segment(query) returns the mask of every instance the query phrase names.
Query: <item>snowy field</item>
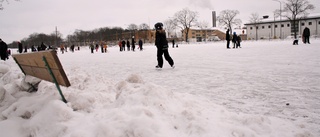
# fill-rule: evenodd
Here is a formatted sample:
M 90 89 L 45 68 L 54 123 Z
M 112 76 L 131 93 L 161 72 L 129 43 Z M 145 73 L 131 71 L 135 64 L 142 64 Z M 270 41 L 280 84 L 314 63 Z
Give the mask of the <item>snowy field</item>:
M 87 47 L 82 47 L 80 51 L 63 53 L 58 52 L 58 56 L 71 83 L 70 87 L 60 87 L 69 103 L 63 103 L 54 83 L 42 81 L 37 92 L 29 93 L 25 91 L 29 88 L 24 82 L 24 76 L 12 57 L 7 61 L 0 61 L 0 137 L 7 137 L 320 137 L 320 39 L 311 39 L 311 44 L 292 45 L 292 41 L 252 41 L 242 42 L 242 49 L 225 49 L 225 42 L 184 44 L 179 44 L 179 48 L 170 48 L 169 51 L 177 67 L 173 70 L 165 60 L 163 70 L 156 70 L 156 47 L 151 45 L 144 46 L 145 50 L 133 52 L 129 51 L 120 52 L 118 47 L 110 47 L 107 53 L 96 52 L 92 55 Z

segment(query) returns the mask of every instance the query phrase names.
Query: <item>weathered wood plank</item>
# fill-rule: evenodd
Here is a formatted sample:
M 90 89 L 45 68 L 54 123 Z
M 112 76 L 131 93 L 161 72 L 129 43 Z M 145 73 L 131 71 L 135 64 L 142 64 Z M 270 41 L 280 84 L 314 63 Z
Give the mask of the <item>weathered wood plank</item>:
M 43 51 L 39 52 L 21 54 L 18 54 L 12 55 L 20 66 L 23 72 L 27 75 L 33 76 L 47 81 L 54 82 L 46 66 L 45 67 L 45 62 L 43 61 L 43 57 L 45 57 L 46 58 L 49 65 L 52 70 L 53 74 L 55 77 L 59 85 L 66 86 L 66 87 L 70 86 L 70 83 L 59 60 L 57 56 L 55 51 Z

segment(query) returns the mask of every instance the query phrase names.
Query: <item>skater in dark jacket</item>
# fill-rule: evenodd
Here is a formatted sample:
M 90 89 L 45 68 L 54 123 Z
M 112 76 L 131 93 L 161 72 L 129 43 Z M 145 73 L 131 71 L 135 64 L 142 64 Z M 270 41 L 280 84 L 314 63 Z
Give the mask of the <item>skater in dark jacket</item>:
M 141 52 L 143 50 L 142 45 L 143 47 L 143 42 L 140 38 L 139 40 L 138 44 L 139 42 L 139 48 Z
M 230 43 L 230 36 L 229 31 L 231 30 L 227 29 L 226 34 L 227 48 L 227 49 L 231 48 L 229 47 Z
M 131 43 L 132 45 L 132 50 L 135 51 L 135 39 L 133 35 Z
M 237 37 L 236 32 L 233 32 L 232 43 L 233 41 L 233 48 L 235 48 L 237 43 Z
M 310 37 L 310 30 L 307 26 L 303 31 L 303 33 L 304 41 L 303 41 L 306 45 L 306 43 L 310 44 L 310 39 L 309 41 Z
M 175 44 L 175 40 L 173 38 L 172 43 L 172 48 L 174 48 Z
M 127 42 L 127 50 L 130 51 L 130 43 L 128 39 Z
M 237 37 L 237 44 L 236 48 L 239 48 L 237 47 L 241 48 L 241 44 L 239 43 L 241 43 L 241 39 L 240 35 L 238 36 Z
M 0 41 L 0 54 L 1 60 L 5 60 L 4 61 L 6 60 L 8 56 L 7 52 L 8 48 L 7 44 L 3 41 L 2 40 L 1 38 Z
M 124 39 L 122 42 L 122 46 L 121 46 L 123 51 L 125 51 L 125 49 L 126 43 Z
M 18 49 L 19 53 L 22 53 L 23 51 L 23 47 L 21 42 L 18 42 Z
M 166 34 L 164 30 L 163 29 L 163 24 L 159 22 L 155 24 L 156 32 L 155 40 L 155 44 L 157 48 L 157 56 L 158 66 L 157 64 L 156 68 L 162 68 L 163 66 L 163 60 L 162 56 L 163 54 L 165 58 L 173 69 L 174 67 L 174 62 L 172 58 L 170 56 L 168 50 L 168 42 L 166 38 Z

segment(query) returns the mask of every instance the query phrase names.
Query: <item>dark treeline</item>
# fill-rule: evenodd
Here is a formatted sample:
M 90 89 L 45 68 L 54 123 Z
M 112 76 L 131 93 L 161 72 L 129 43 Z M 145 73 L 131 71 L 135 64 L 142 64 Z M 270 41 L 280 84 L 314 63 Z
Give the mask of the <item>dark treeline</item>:
M 131 39 L 132 36 L 137 36 L 142 39 L 147 40 L 149 40 L 148 37 L 149 30 L 149 26 L 145 27 L 145 26 L 138 29 L 138 27 L 130 27 L 130 25 L 128 29 L 124 29 L 120 27 L 105 27 L 97 29 L 91 30 L 93 31 L 76 30 L 71 34 L 66 37 L 66 39 L 62 39 L 62 34 L 58 32 L 54 32 L 49 35 L 48 34 L 38 33 L 34 33 L 30 35 L 26 38 L 20 41 L 23 45 L 28 47 L 29 48 L 32 46 L 37 46 L 41 44 L 43 42 L 45 45 L 55 47 L 59 47 L 61 44 L 70 45 L 85 46 L 91 44 L 89 43 L 105 41 L 106 42 L 111 45 L 116 45 L 116 44 L 118 40 L 127 39 Z M 17 48 L 18 45 L 16 41 L 8 45 L 11 48 Z

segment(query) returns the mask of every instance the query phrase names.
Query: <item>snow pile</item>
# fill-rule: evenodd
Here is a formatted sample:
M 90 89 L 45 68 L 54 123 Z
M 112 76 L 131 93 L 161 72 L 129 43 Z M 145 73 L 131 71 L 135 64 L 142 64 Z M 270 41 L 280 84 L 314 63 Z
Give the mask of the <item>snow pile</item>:
M 122 69 L 118 63 L 120 59 L 116 59 L 112 56 L 135 57 L 139 59 L 155 54 L 155 50 L 151 46 L 142 52 L 118 52 L 118 48 L 109 48 L 109 54 L 90 54 L 88 50 L 83 50 L 76 53 L 67 53 L 59 57 L 70 81 L 72 86 L 68 88 L 62 87 L 63 92 L 69 103 L 63 103 L 54 84 L 44 81 L 39 83 L 37 92 L 27 92 L 30 88 L 18 67 L 12 59 L 5 62 L 0 60 L 0 131 L 1 137 L 55 137 L 59 136 L 68 137 L 181 137 L 210 137 L 214 136 L 235 137 L 268 137 L 272 136 L 313 137 L 320 135 L 319 131 L 313 132 L 312 128 L 308 128 L 307 123 L 299 122 L 284 118 L 276 114 L 266 115 L 257 111 L 253 114 L 235 110 L 217 103 L 203 90 L 196 90 L 203 84 L 183 83 L 185 91 L 176 90 L 183 87 L 166 86 L 159 84 L 159 81 L 166 81 L 169 75 L 174 75 L 175 85 L 187 78 L 193 77 L 193 80 L 199 79 L 200 83 L 211 81 L 207 79 L 203 79 L 204 75 L 197 77 L 187 75 L 193 74 L 192 71 L 209 71 L 205 69 L 205 64 L 210 64 L 210 61 L 204 61 L 204 65 L 192 70 L 187 70 L 188 74 L 180 73 L 179 66 L 174 70 L 169 70 L 165 68 L 161 71 L 137 67 L 132 71 L 127 71 L 124 75 L 119 73 L 131 69 L 127 68 Z M 178 65 L 179 55 L 192 53 L 194 47 L 190 47 L 190 52 L 172 54 Z M 232 101 L 234 93 L 240 92 L 235 90 L 225 97 Z M 137 62 L 132 63 L 128 61 L 122 66 L 135 66 Z M 153 65 L 155 58 L 151 61 L 141 62 L 141 67 L 145 63 Z M 37 83 L 38 79 L 30 78 L 31 83 Z M 111 60 L 100 60 L 102 56 L 106 56 Z M 194 93 L 189 93 L 187 89 L 193 89 Z M 212 82 L 222 82 L 213 78 Z M 81 60 L 86 66 L 80 65 Z M 83 61 L 83 56 L 89 57 Z M 70 56 L 77 58 L 70 59 Z M 235 80 L 244 80 L 240 78 Z M 205 88 L 213 88 L 208 86 Z

